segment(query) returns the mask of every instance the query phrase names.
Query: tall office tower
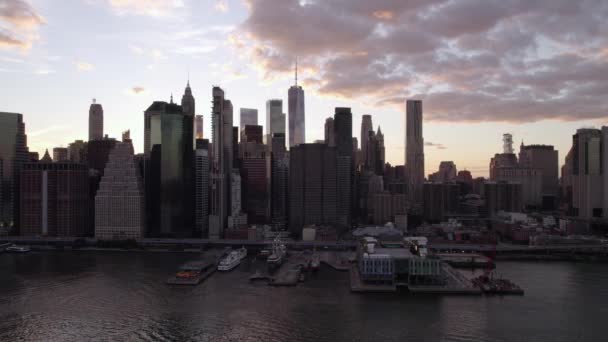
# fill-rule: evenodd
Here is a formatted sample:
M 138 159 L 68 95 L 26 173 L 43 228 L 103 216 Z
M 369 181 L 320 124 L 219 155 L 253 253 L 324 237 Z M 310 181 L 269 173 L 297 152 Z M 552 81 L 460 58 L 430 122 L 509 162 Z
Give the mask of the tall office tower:
M 97 103 L 95 99 L 93 99 L 93 103 L 90 105 L 89 114 L 89 141 L 102 139 L 104 135 L 103 126 L 104 122 L 103 111 L 102 105 Z
M 217 239 L 221 238 L 226 227 L 231 203 L 230 194 L 232 187 L 231 179 L 233 166 L 232 125 L 232 105 L 230 101 L 225 99 L 223 90 L 219 87 L 213 87 L 212 94 L 213 98 L 212 117 L 212 143 L 213 149 L 211 163 L 211 188 L 209 222 L 209 238 L 213 239 Z
M 244 130 L 247 125 L 256 126 L 258 125 L 258 111 L 257 109 L 245 108 L 240 108 L 240 133 Z
M 195 118 L 195 139 L 197 140 L 202 139 L 204 138 L 203 129 L 204 126 L 203 115 L 196 115 Z
M 337 202 L 345 200 L 337 195 L 337 156 L 335 147 L 330 147 L 325 144 L 300 144 L 292 148 L 290 152 L 289 195 L 289 230 L 296 235 L 300 235 L 303 227 L 310 224 L 323 225 L 337 225 Z
M 144 237 L 144 231 L 145 214 L 144 207 L 145 203 L 143 183 L 138 166 L 135 161 L 133 147 L 129 138 L 116 144 L 110 155 L 95 198 L 95 238 L 102 240 L 115 240 L 140 239 Z
M 408 197 L 410 204 L 416 212 L 420 212 L 422 207 L 422 190 L 425 175 L 424 168 L 424 155 L 423 124 L 423 118 L 422 101 L 418 100 L 407 100 L 406 117 L 406 137 L 405 141 L 406 147 L 405 157 L 408 176 Z
M 68 149 L 64 147 L 56 147 L 54 148 L 53 149 L 53 161 L 54 161 L 58 162 L 69 161 L 68 153 Z
M 20 180 L 21 200 L 21 223 L 20 236 L 50 236 L 71 237 L 84 236 L 87 232 L 89 216 L 89 187 L 88 170 L 86 165 L 74 163 L 68 161 L 58 162 L 52 162 L 47 152 L 46 156 L 39 162 L 23 164 Z
M 456 180 L 457 174 L 457 169 L 455 163 L 452 161 L 441 161 L 439 167 L 438 171 L 434 173 L 429 175 L 429 181 L 436 182 L 450 182 Z
M 0 158 L 2 161 L 2 167 L 0 187 L 0 235 L 12 232 L 16 232 L 19 226 L 19 177 L 22 165 L 28 161 L 28 157 L 27 138 L 25 134 L 25 127 L 22 114 L 0 112 Z
M 208 236 L 209 213 L 209 191 L 210 165 L 209 142 L 207 139 L 197 139 L 196 143 L 195 158 L 195 236 L 199 236 L 205 238 Z
M 265 143 L 271 146 L 271 138 L 274 133 L 285 133 L 285 116 L 283 112 L 282 104 L 282 100 L 278 99 L 271 99 L 266 102 L 266 136 Z
M 87 143 L 82 140 L 76 140 L 68 145 L 68 159 L 73 162 L 80 163 L 86 163 L 86 155 Z
M 324 140 L 326 145 L 335 147 L 335 139 L 334 124 L 334 120 L 332 117 L 328 117 L 325 122 L 324 132 Z
M 303 88 L 297 84 L 297 62 L 296 60 L 295 71 L 295 84 L 288 89 L 288 103 L 289 125 L 289 144 L 290 148 L 299 144 L 305 143 L 305 100 Z
M 248 225 L 247 224 L 247 214 L 242 211 L 242 182 L 241 177 L 238 173 L 238 170 L 234 169 L 231 178 L 231 213 L 227 220 L 227 228 L 236 228 Z
M 150 129 L 145 131 L 146 137 L 150 150 L 146 151 L 146 175 L 145 179 L 147 203 L 146 207 L 147 213 L 146 225 L 152 235 L 169 236 L 191 236 L 194 223 L 194 151 L 193 147 L 194 123 L 194 103 L 189 86 L 186 90 L 182 100 L 185 107 L 173 103 L 172 98 L 170 103 L 156 101 L 148 108 L 144 114 L 145 121 Z
M 362 116 L 361 129 L 361 137 L 360 135 L 361 143 L 361 150 L 363 158 L 362 163 L 366 164 L 367 160 L 368 150 L 368 145 L 370 134 L 374 132 L 373 129 L 372 118 L 370 114 L 366 114 Z
M 354 165 L 356 170 L 357 168 L 360 163 L 360 157 L 358 139 L 357 137 L 353 137 L 352 139 L 353 151 L 352 153 Z
M 352 129 L 352 114 L 350 108 L 335 107 L 334 124 L 334 130 L 336 146 L 337 160 L 337 187 L 339 202 L 338 200 L 337 215 L 338 220 L 337 224 L 343 227 L 350 227 L 351 221 L 352 194 L 354 173 L 354 167 L 352 155 L 353 150 Z
M 524 167 L 541 170 L 542 174 L 542 196 L 543 208 L 548 210 L 556 208 L 559 184 L 558 169 L 558 152 L 553 146 L 545 145 L 524 145 L 522 140 L 519 155 L 519 164 Z
M 93 140 L 86 142 L 85 149 L 83 153 L 86 157 L 85 161 L 90 171 L 89 202 L 94 203 L 97 190 L 102 177 L 103 177 L 107 161 L 112 150 L 117 142 L 115 138 L 108 138 L 107 136 L 98 140 Z M 89 225 L 87 234 L 90 235 L 94 234 L 94 220 L 88 220 Z M 89 209 L 90 210 L 89 217 L 94 218 L 95 216 L 95 206 L 90 204 Z
M 606 215 L 602 213 L 603 203 L 603 192 L 604 186 L 603 181 L 602 158 L 606 151 L 603 151 L 602 131 L 597 129 L 578 129 L 576 134 L 573 137 L 573 152 L 572 161 L 573 165 L 572 174 L 572 181 L 573 215 L 586 220 L 593 218 L 599 218 Z
M 247 214 L 249 223 L 258 224 L 268 223 L 269 197 L 268 191 L 269 187 L 268 182 L 269 178 L 267 172 L 267 162 L 265 157 L 246 157 L 241 160 L 240 172 L 243 191 L 243 211 Z
M 288 193 L 289 179 L 289 172 L 290 160 L 289 156 L 286 152 L 286 141 L 284 133 L 275 133 L 272 138 L 271 142 L 272 146 L 270 156 L 270 167 L 269 178 L 266 182 L 270 187 L 270 212 L 272 227 L 276 230 L 285 230 L 287 225 L 289 201 Z
M 237 169 L 240 167 L 239 156 L 239 128 L 237 127 L 233 127 L 232 132 L 232 145 L 231 143 L 232 148 L 233 164 L 233 169 Z

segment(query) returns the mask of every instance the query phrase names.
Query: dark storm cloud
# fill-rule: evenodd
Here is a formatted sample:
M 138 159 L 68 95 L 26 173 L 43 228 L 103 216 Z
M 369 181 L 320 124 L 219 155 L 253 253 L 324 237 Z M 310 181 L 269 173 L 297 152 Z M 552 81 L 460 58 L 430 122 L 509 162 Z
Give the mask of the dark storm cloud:
M 371 98 L 378 106 L 395 105 L 403 109 L 406 96 L 414 94 L 427 101 L 425 105 L 426 119 L 442 121 L 449 120 L 523 122 L 551 119 L 572 120 L 607 117 L 606 81 L 608 74 L 608 2 L 601 0 L 572 1 L 568 0 L 453 0 L 449 1 L 355 0 L 249 0 L 250 15 L 240 28 L 241 39 L 238 46 L 250 52 L 254 64 L 269 78 L 273 75 L 289 72 L 296 55 L 304 69 L 311 71 L 305 82 L 322 94 L 352 98 Z

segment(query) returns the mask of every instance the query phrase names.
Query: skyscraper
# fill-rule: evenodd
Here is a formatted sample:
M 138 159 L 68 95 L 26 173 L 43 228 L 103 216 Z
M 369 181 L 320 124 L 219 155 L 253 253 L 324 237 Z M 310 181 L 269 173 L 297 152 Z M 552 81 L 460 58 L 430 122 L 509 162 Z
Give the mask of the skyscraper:
M 548 145 L 524 145 L 522 140 L 519 155 L 519 162 L 521 166 L 541 170 L 542 174 L 542 193 L 543 209 L 554 209 L 557 202 L 559 180 L 558 175 L 558 151 L 553 148 L 555 147 Z
M 80 163 L 85 163 L 86 161 L 86 155 L 87 143 L 82 140 L 76 140 L 68 145 L 68 159 L 73 162 Z
M 422 189 L 424 182 L 425 175 L 424 168 L 424 150 L 423 129 L 423 118 L 422 101 L 418 100 L 407 100 L 406 109 L 406 141 L 405 139 L 406 148 L 405 157 L 408 176 L 408 198 L 411 206 L 419 213 L 422 208 Z
M 57 147 L 53 148 L 53 160 L 57 162 L 58 161 L 67 161 L 69 160 L 68 153 L 68 149 L 64 147 Z
M 370 114 L 366 114 L 362 116 L 361 129 L 361 137 L 360 135 L 361 143 L 361 149 L 363 158 L 362 163 L 366 163 L 367 162 L 369 138 L 370 136 L 370 132 L 373 133 L 373 129 L 372 118 Z
M 212 94 L 213 98 L 212 117 L 212 137 L 213 149 L 211 167 L 211 188 L 209 222 L 209 238 L 213 239 L 217 239 L 221 238 L 226 227 L 231 204 L 230 195 L 232 187 L 231 179 L 233 164 L 233 149 L 232 145 L 233 141 L 232 135 L 233 131 L 232 122 L 233 110 L 231 102 L 225 99 L 223 90 L 219 87 L 213 87 Z
M 337 202 L 345 200 L 338 197 L 337 188 L 337 160 L 335 147 L 330 147 L 325 144 L 300 144 L 290 149 L 289 186 L 289 228 L 292 233 L 300 236 L 303 226 L 313 224 L 321 225 L 326 224 L 333 225 L 337 223 Z
M 285 133 L 285 116 L 283 112 L 282 104 L 282 100 L 278 99 L 271 99 L 266 102 L 266 137 L 265 142 L 270 145 L 271 141 L 272 135 L 276 133 Z
M 204 126 L 203 115 L 196 115 L 195 118 L 195 138 L 196 140 L 204 138 L 203 129 Z
M 335 148 L 335 141 L 334 122 L 334 118 L 330 117 L 326 119 L 325 124 L 324 130 L 325 134 L 324 135 L 325 139 L 325 143 L 329 146 L 334 146 Z
M 194 100 L 188 83 L 182 101 L 182 106 L 173 103 L 172 98 L 170 103 L 156 101 L 145 111 L 145 142 L 150 149 L 145 151 L 146 157 L 146 175 L 145 180 L 147 196 L 147 225 L 152 234 L 167 236 L 174 235 L 191 236 L 194 223 L 194 147 L 193 143 L 194 127 Z
M 0 112 L 0 158 L 2 161 L 2 167 L 0 187 L 0 234 L 8 233 L 14 229 L 19 227 L 19 177 L 22 165 L 28 161 L 28 156 L 27 139 L 25 133 L 25 127 L 22 114 Z
M 269 199 L 268 190 L 269 189 L 268 182 L 269 178 L 267 174 L 267 162 L 265 157 L 246 157 L 241 160 L 240 172 L 241 176 L 243 192 L 243 209 L 247 214 L 249 223 L 255 223 L 259 224 L 268 222 Z
M 204 238 L 208 237 L 209 211 L 209 192 L 210 164 L 209 141 L 206 139 L 197 139 L 196 144 L 197 142 L 195 153 L 195 236 L 199 236 Z
M 144 189 L 138 166 L 135 161 L 133 147 L 130 140 L 125 140 L 116 144 L 110 155 L 95 198 L 95 238 L 103 240 L 115 240 L 140 239 L 144 237 L 144 225 L 145 219 L 144 204 Z
M 89 217 L 89 187 L 88 170 L 86 165 L 67 161 L 53 162 L 48 155 L 48 150 L 42 161 L 31 163 L 24 163 L 21 172 L 20 182 L 21 198 L 21 208 L 20 213 L 21 219 L 20 236 L 49 236 L 72 237 L 83 236 L 87 233 Z
M 297 62 L 296 60 L 295 73 L 295 84 L 288 89 L 288 104 L 289 126 L 289 144 L 290 148 L 299 144 L 305 143 L 305 103 L 304 92 L 301 86 L 297 85 Z
M 96 103 L 96 99 L 93 99 L 93 103 L 90 105 L 89 114 L 89 141 L 102 139 L 104 134 L 103 127 L 104 122 L 103 111 L 101 104 Z
M 335 107 L 334 124 L 334 128 L 337 158 L 337 193 L 339 200 L 337 204 L 337 223 L 343 227 L 350 227 L 351 219 L 352 193 L 354 168 L 352 155 L 353 151 L 352 128 L 352 115 L 351 108 Z
M 601 147 L 606 145 L 602 142 L 603 135 L 601 130 L 595 129 L 578 129 L 576 133 L 573 137 L 572 176 L 572 192 L 574 216 L 584 219 L 599 218 L 608 214 L 603 213 L 604 202 L 603 184 L 604 178 L 602 164 L 602 158 L 606 151 Z
M 247 125 L 257 126 L 258 124 L 258 111 L 257 109 L 245 108 L 240 108 L 240 133 L 244 130 Z
M 272 227 L 277 230 L 285 230 L 287 223 L 288 215 L 289 199 L 288 195 L 290 159 L 285 148 L 285 133 L 275 133 L 272 138 L 272 146 L 270 156 L 270 167 L 269 178 L 267 182 L 270 187 L 270 212 Z

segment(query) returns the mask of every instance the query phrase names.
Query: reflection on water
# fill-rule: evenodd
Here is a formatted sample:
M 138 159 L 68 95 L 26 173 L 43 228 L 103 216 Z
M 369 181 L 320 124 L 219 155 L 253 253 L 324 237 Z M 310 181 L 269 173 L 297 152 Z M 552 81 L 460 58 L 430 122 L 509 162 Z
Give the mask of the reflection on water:
M 164 284 L 165 279 L 182 263 L 194 257 L 187 254 L 151 253 L 65 252 L 33 252 L 27 255 L 0 254 L 0 340 L 69 341 L 98 340 L 122 340 L 167 341 L 182 340 L 227 341 L 432 341 L 441 340 L 468 341 L 602 341 L 608 332 L 608 326 L 604 323 L 608 310 L 608 264 L 500 262 L 497 271 L 520 284 L 526 291 L 525 297 L 445 297 L 401 295 L 359 295 L 349 293 L 347 274 L 323 269 L 309 281 L 294 288 L 277 288 L 246 281 L 253 267 L 247 261 L 233 272 L 216 274 L 197 287 L 171 287 Z

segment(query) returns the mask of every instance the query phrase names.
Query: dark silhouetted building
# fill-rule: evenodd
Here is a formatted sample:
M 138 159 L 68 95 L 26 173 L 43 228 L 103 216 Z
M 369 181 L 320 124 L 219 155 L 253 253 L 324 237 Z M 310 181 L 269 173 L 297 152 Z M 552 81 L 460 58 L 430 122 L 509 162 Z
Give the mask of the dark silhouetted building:
M 289 171 L 290 161 L 289 156 L 286 151 L 286 139 L 284 133 L 275 133 L 272 137 L 272 151 L 267 159 L 269 159 L 269 168 L 267 184 L 269 185 L 270 201 L 270 215 L 272 226 L 275 230 L 285 230 L 287 226 L 289 201 L 288 193 L 289 181 Z
M 19 226 L 19 195 L 20 191 L 19 182 L 19 178 L 22 165 L 29 161 L 29 152 L 27 146 L 27 138 L 25 134 L 25 127 L 22 114 L 0 112 L 0 158 L 2 161 L 2 167 L 0 187 L 0 234 L 15 233 Z
M 458 211 L 460 191 L 460 186 L 456 183 L 425 182 L 423 186 L 424 208 L 423 212 L 425 220 L 433 222 L 439 222 L 444 220 L 448 214 L 454 214 Z
M 353 204 L 352 194 L 353 184 L 354 167 L 352 155 L 353 150 L 352 129 L 352 114 L 350 108 L 339 107 L 335 108 L 334 123 L 334 132 L 336 145 L 337 161 L 337 196 L 340 199 L 337 204 L 337 224 L 341 226 L 350 228 L 351 222 L 351 211 Z
M 300 235 L 304 225 L 333 225 L 337 223 L 337 204 L 338 200 L 337 185 L 337 165 L 336 148 L 330 147 L 325 144 L 301 144 L 290 149 L 289 198 L 289 228 L 294 234 Z
M 483 184 L 483 197 L 485 200 L 485 211 L 488 216 L 494 216 L 498 211 L 515 212 L 521 212 L 524 206 L 523 202 L 522 183 L 502 181 L 495 182 L 490 181 Z
M 209 190 L 210 164 L 209 141 L 206 139 L 197 139 L 196 144 L 197 142 L 195 153 L 195 236 L 208 237 L 209 211 Z
M 89 141 L 95 140 L 102 139 L 104 135 L 104 116 L 103 109 L 101 104 L 96 103 L 95 98 L 90 106 L 89 113 Z
M 424 150 L 423 127 L 423 118 L 422 101 L 418 100 L 407 100 L 406 105 L 406 123 L 405 132 L 406 130 L 405 142 L 406 148 L 405 153 L 405 157 L 408 180 L 408 193 L 409 203 L 412 207 L 414 211 L 420 211 L 423 200 L 423 195 L 422 191 L 425 178 L 424 165 Z
M 242 209 L 247 215 L 249 223 L 259 224 L 268 222 L 269 198 L 268 192 L 269 186 L 268 187 L 267 163 L 266 158 L 246 158 L 242 159 L 240 168 L 242 192 L 243 196 L 242 201 Z
M 57 147 L 53 148 L 53 161 L 60 162 L 69 161 L 68 150 L 67 148 L 63 147 Z
M 20 236 L 43 236 L 74 237 L 83 236 L 88 233 L 89 222 L 89 182 L 87 165 L 69 162 L 52 162 L 47 154 L 41 161 L 33 163 L 24 163 L 21 172 L 21 184 L 20 188 L 21 198 L 21 225 Z

